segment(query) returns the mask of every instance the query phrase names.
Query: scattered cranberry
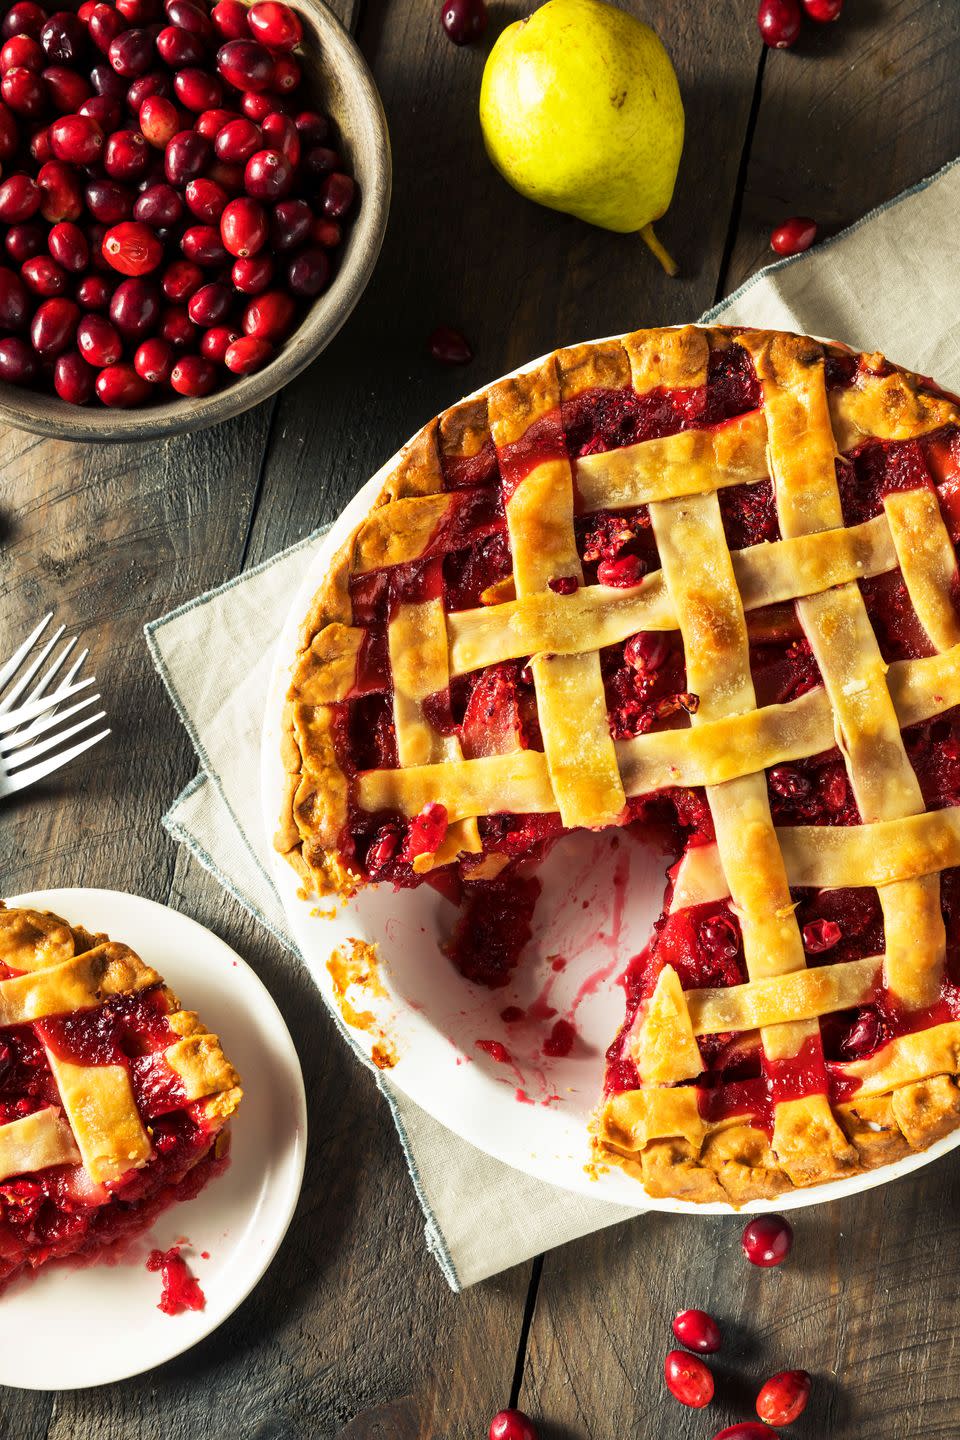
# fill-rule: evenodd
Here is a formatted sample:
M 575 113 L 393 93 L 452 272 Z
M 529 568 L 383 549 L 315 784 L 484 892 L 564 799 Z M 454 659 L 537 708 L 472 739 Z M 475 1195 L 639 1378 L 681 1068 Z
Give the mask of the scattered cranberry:
M 771 231 L 770 240 L 771 248 L 780 256 L 789 256 L 801 253 L 810 248 L 816 238 L 817 230 L 816 222 L 807 217 L 793 217 Z
M 841 927 L 833 921 L 820 919 L 813 921 L 803 927 L 802 936 L 804 948 L 808 953 L 815 954 L 822 953 L 836 946 L 842 937 Z
M 756 1266 L 767 1268 L 778 1265 L 789 1256 L 793 1241 L 793 1231 L 788 1221 L 780 1215 L 771 1214 L 758 1217 L 747 1224 L 742 1234 L 742 1246 L 747 1259 Z
M 767 1380 L 759 1392 L 756 1403 L 757 1413 L 761 1420 L 774 1425 L 788 1425 L 793 1423 L 805 1410 L 810 1395 L 812 1382 L 809 1374 L 802 1370 L 780 1372 Z
M 609 560 L 601 560 L 597 568 L 597 577 L 599 584 L 611 587 L 631 587 L 639 584 L 643 577 L 645 569 L 643 561 L 637 555 L 625 554 Z
M 673 1350 L 666 1355 L 664 1365 L 665 1382 L 672 1395 L 682 1404 L 691 1408 L 704 1408 L 714 1397 L 714 1381 L 710 1370 L 702 1360 L 683 1351 Z
M 473 352 L 466 338 L 459 332 L 447 326 L 439 326 L 429 335 L 427 343 L 431 356 L 440 363 L 447 365 L 466 365 L 473 359 Z
M 531 1419 L 518 1409 L 504 1409 L 494 1417 L 490 1424 L 488 1435 L 490 1440 L 538 1440 L 538 1433 Z
M 441 11 L 441 22 L 448 37 L 459 47 L 479 39 L 486 29 L 488 14 L 484 0 L 443 0 Z
M 799 0 L 760 0 L 757 18 L 758 27 L 765 44 L 772 48 L 788 48 L 793 45 L 799 36 L 802 18 Z
M 705 1311 L 698 1309 L 690 1309 L 680 1312 L 675 1318 L 672 1326 L 675 1337 L 689 1350 L 704 1354 L 713 1354 L 721 1349 L 721 1332 L 715 1320 Z
M 836 21 L 840 16 L 843 5 L 843 0 L 803 0 L 803 5 L 807 15 L 816 22 L 825 23 Z
M 780 1440 L 778 1433 L 763 1425 L 753 1422 L 741 1422 L 716 1433 L 712 1440 Z

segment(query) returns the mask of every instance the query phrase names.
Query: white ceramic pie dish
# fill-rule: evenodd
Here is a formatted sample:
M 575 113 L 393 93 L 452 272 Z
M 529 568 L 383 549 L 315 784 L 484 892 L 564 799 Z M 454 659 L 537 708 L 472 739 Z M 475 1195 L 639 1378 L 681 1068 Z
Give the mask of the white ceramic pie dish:
M 277 1006 L 257 976 L 228 945 L 189 917 L 147 899 L 119 892 L 81 888 L 39 891 L 5 898 L 7 903 L 51 910 L 72 922 L 130 944 L 216 1032 L 241 1076 L 245 1096 L 231 1127 L 230 1165 L 197 1196 L 164 1212 L 147 1233 L 130 1244 L 121 1262 L 76 1267 L 65 1261 L 13 1282 L 0 1297 L 0 1311 L 7 1334 L 44 1336 L 43 1346 L 6 1346 L 0 1358 L 0 1385 L 45 1391 L 82 1388 L 120 1381 L 171 1359 L 205 1338 L 231 1315 L 263 1276 L 286 1233 L 300 1194 L 305 1160 L 307 1119 L 303 1080 L 294 1045 Z M 183 1253 L 207 1296 L 204 1310 L 168 1316 L 158 1310 L 162 1277 L 145 1269 L 145 1258 L 153 1247 L 165 1249 L 186 1238 Z
M 570 1191 L 634 1208 L 697 1214 L 736 1213 L 731 1205 L 649 1197 L 639 1182 L 618 1169 L 592 1172 L 588 1127 L 602 1092 L 605 1051 L 623 1018 L 623 994 L 617 982 L 629 959 L 645 945 L 662 904 L 667 859 L 617 831 L 574 835 L 560 842 L 538 873 L 544 887 L 534 918 L 534 935 L 509 986 L 493 991 L 465 982 L 438 948 L 452 928 L 457 911 L 428 885 L 395 894 L 389 886 L 373 887 L 337 909 L 300 897 L 298 875 L 271 846 L 284 795 L 279 752 L 280 719 L 300 624 L 335 552 L 365 515 L 398 456 L 394 456 L 368 481 L 340 515 L 306 571 L 282 632 L 264 722 L 261 756 L 264 819 L 273 858 L 273 876 L 298 945 L 323 997 L 342 1025 L 344 1019 L 327 963 L 332 952 L 355 938 L 376 945 L 387 995 L 377 998 L 366 989 L 350 997 L 377 1015 L 378 1031 L 345 1027 L 357 1051 L 368 1061 L 381 1031 L 393 1040 L 399 1058 L 388 1074 L 397 1088 L 465 1140 L 505 1163 Z M 838 1181 L 746 1204 L 745 1211 L 787 1210 L 844 1198 L 908 1174 L 960 1145 L 959 1128 L 927 1148 L 894 1163 Z M 578 1041 L 569 1057 L 546 1059 L 541 1050 L 555 1020 L 574 1017 Z M 539 998 L 556 1012 L 538 1024 L 509 1025 L 500 1016 L 509 1005 L 526 1009 Z M 508 1050 L 512 1063 L 497 1062 L 477 1041 L 496 1041 Z M 542 363 L 542 356 L 510 373 L 520 374 Z M 567 962 L 561 971 L 552 968 L 556 954 Z

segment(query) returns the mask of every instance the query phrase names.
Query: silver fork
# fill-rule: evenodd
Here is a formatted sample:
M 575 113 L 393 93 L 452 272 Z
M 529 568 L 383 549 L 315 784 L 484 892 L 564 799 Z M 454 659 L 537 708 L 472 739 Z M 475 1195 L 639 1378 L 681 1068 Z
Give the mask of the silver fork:
M 63 723 L 96 703 L 101 697 L 94 693 L 61 709 L 61 705 L 95 684 L 94 677 L 77 678 L 89 650 L 78 653 L 61 677 L 61 673 L 76 644 L 76 638 L 67 641 L 42 674 L 42 669 L 64 634 L 64 625 L 57 628 L 34 657 L 27 659 L 53 618 L 51 613 L 45 617 L 5 664 L 0 665 L 0 798 L 22 789 L 54 772 L 110 734 L 109 727 L 89 735 L 90 727 L 105 718 L 105 710 L 85 714 L 74 724 L 62 729 Z

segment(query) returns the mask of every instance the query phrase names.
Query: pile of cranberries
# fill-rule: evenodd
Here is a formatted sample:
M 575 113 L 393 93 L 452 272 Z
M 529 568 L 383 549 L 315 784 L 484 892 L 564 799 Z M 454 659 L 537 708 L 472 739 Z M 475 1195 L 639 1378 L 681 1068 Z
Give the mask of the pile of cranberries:
M 811 19 L 819 23 L 829 23 L 839 19 L 843 6 L 843 0 L 767 0 L 760 0 L 757 17 L 757 21 L 763 41 L 770 47 L 782 49 L 791 47 L 799 37 L 804 13 Z
M 32 0 L 21 0 L 0 12 L 0 238 L 6 253 L 0 268 L 0 381 L 56 392 L 66 402 L 128 408 L 179 395 L 199 398 L 265 365 L 289 336 L 311 302 L 328 285 L 355 198 L 355 185 L 335 147 L 330 120 L 301 102 L 301 68 L 294 55 L 303 33 L 297 13 L 277 0 L 219 0 L 210 10 L 206 0 L 84 0 L 77 11 L 48 13 Z

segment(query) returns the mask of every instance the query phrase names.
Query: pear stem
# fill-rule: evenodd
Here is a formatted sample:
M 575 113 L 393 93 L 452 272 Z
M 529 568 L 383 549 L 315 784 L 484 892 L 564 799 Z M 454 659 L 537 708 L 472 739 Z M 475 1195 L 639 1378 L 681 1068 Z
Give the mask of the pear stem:
M 669 276 L 674 277 L 678 274 L 678 267 L 676 263 L 654 233 L 652 222 L 641 228 L 640 235 L 651 251 L 661 264 L 664 270 Z

